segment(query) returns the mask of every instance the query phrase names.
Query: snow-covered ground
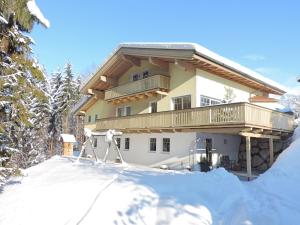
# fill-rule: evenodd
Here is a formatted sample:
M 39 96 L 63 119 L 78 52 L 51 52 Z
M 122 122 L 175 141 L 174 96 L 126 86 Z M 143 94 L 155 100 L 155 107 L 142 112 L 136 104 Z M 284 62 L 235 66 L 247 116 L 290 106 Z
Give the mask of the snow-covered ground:
M 72 159 L 55 157 L 41 164 L 26 170 L 27 176 L 21 179 L 12 181 L 4 189 L 0 195 L 0 224 L 6 225 L 23 224 L 103 224 L 107 225 L 142 224 L 157 224 L 161 225 L 172 224 L 184 225 L 189 224 L 228 224 L 261 225 L 270 224 L 275 225 L 300 224 L 300 175 L 299 171 L 300 151 L 300 139 L 296 139 L 292 144 L 277 160 L 271 169 L 252 182 L 242 182 L 235 176 L 222 169 L 217 169 L 208 173 L 164 171 L 134 166 L 124 166 L 112 164 L 94 164 L 88 160 L 78 164 L 74 163 Z

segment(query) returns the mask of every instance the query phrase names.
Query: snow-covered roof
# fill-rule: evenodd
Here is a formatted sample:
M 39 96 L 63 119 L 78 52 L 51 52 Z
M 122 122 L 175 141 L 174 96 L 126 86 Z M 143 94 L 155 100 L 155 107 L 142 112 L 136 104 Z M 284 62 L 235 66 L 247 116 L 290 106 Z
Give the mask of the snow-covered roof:
M 130 42 L 126 43 L 121 43 L 118 47 L 116 51 L 123 47 L 130 48 L 144 48 L 159 49 L 190 50 L 194 50 L 196 54 L 209 59 L 229 68 L 238 71 L 238 72 L 248 76 L 253 79 L 264 83 L 269 86 L 272 86 L 286 92 L 287 88 L 280 84 L 254 71 L 235 62 L 217 54 L 206 48 L 200 45 L 195 43 L 173 42 Z
M 61 134 L 61 139 L 62 137 L 63 142 L 74 143 L 76 142 L 75 136 L 71 134 Z

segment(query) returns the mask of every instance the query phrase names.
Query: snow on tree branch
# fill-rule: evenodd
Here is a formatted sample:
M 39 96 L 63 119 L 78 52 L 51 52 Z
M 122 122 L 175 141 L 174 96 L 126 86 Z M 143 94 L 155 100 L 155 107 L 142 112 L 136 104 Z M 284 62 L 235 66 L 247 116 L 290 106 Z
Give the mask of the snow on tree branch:
M 35 0 L 29 0 L 27 3 L 27 7 L 31 14 L 37 18 L 40 22 L 41 23 L 47 28 L 51 27 L 50 26 L 50 23 L 48 19 L 46 19 L 36 4 Z
M 0 17 L 0 22 L 6 24 L 8 24 L 7 20 L 5 18 L 1 16 Z

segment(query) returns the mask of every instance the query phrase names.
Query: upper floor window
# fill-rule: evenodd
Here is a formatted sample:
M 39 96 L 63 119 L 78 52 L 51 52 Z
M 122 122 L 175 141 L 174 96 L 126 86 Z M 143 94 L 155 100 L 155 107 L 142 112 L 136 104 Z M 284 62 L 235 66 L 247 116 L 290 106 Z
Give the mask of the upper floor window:
M 132 81 L 136 81 L 139 80 L 139 76 L 140 78 L 139 74 L 133 74 L 132 77 Z
M 220 100 L 213 98 L 205 96 L 202 96 L 201 94 L 200 101 L 200 106 L 207 106 L 212 105 L 221 104 L 221 100 Z
M 145 78 L 149 77 L 149 72 L 150 71 L 146 70 L 143 72 L 143 78 Z
M 138 81 L 138 80 L 146 78 L 150 76 L 149 70 L 147 69 L 145 70 L 144 71 L 140 73 L 136 73 L 132 74 L 130 78 L 131 78 L 131 81 Z
M 132 115 L 131 114 L 131 107 L 129 106 L 121 106 L 123 107 L 118 107 L 117 110 L 117 117 L 126 116 Z
M 187 96 L 182 96 L 173 98 L 174 111 L 175 110 L 190 109 L 191 107 L 191 95 L 185 95 Z
M 157 112 L 157 102 L 150 102 L 149 107 L 149 111 L 150 113 L 154 113 Z

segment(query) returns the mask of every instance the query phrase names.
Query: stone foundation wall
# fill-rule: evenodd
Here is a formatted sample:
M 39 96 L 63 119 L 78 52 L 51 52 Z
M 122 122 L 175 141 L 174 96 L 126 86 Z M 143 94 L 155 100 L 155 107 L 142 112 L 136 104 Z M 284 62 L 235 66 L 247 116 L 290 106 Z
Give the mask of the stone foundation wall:
M 251 138 L 251 153 L 252 169 L 262 172 L 263 172 L 269 168 L 270 157 L 269 152 L 269 139 L 257 138 Z M 290 137 L 286 137 L 279 140 L 275 140 L 273 141 L 274 153 L 274 160 L 277 160 L 276 159 L 281 152 L 289 146 L 291 142 L 291 138 Z M 246 142 L 244 137 L 241 139 L 241 143 L 239 148 L 238 159 L 238 163 L 240 164 L 242 169 L 245 170 L 246 168 Z

